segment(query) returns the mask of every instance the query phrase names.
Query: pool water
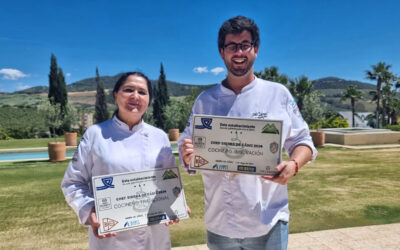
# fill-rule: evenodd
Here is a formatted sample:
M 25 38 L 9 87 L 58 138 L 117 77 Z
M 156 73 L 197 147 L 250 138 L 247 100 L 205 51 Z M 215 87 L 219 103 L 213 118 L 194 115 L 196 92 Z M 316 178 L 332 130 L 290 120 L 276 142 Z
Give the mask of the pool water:
M 29 160 L 33 159 L 38 160 L 44 160 L 49 159 L 48 151 L 46 150 L 36 150 L 34 151 L 30 151 L 12 152 L 8 152 L 0 153 L 0 161 L 8 161 L 19 160 L 17 161 L 24 160 Z M 66 156 L 67 158 L 72 157 L 75 150 L 76 149 L 67 149 Z
M 14 161 L 33 160 L 48 160 L 49 158 L 47 149 L 33 150 L 35 149 L 28 151 L 22 151 L 4 152 L 0 152 L 0 161 Z M 70 158 L 74 155 L 75 148 L 68 148 L 66 154 L 66 158 Z M 171 143 L 171 148 L 173 153 L 177 153 L 178 148 L 176 143 Z

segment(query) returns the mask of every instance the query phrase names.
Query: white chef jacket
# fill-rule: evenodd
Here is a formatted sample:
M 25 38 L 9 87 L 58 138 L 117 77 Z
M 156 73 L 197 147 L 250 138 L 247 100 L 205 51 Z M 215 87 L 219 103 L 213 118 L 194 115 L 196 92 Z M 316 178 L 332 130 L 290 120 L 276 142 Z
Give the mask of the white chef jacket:
M 175 160 L 170 147 L 170 143 L 166 134 L 161 130 L 142 122 L 131 129 L 124 123 L 115 116 L 113 118 L 104 122 L 89 127 L 83 136 L 75 153 L 65 173 L 61 186 L 63 192 L 67 203 L 71 206 L 78 216 L 80 223 L 89 226 L 89 249 L 141 249 L 145 250 L 152 249 L 170 249 L 171 247 L 169 228 L 162 224 L 122 232 L 118 232 L 116 237 L 105 238 L 100 240 L 94 236 L 88 220 L 91 209 L 94 205 L 93 193 L 89 185 L 91 181 L 92 176 L 105 175 L 117 173 L 137 171 L 176 166 Z
M 235 174 L 203 170 L 201 172 L 204 184 L 205 214 L 205 222 L 207 230 L 220 235 L 232 238 L 238 238 L 257 237 L 267 234 L 274 225 L 280 220 L 289 222 L 289 215 L 287 185 L 283 185 L 263 179 L 259 176 L 246 174 Z M 180 144 L 184 138 L 192 138 L 192 114 L 202 114 L 235 117 L 283 120 L 282 144 L 289 155 L 297 145 L 306 145 L 313 151 L 312 160 L 316 157 L 317 152 L 310 137 L 308 126 L 301 115 L 294 99 L 286 87 L 280 84 L 256 78 L 251 83 L 245 86 L 238 95 L 221 84 L 205 91 L 199 96 L 194 104 L 189 122 L 178 143 Z M 186 168 L 181 158 L 181 164 L 189 174 L 196 172 Z

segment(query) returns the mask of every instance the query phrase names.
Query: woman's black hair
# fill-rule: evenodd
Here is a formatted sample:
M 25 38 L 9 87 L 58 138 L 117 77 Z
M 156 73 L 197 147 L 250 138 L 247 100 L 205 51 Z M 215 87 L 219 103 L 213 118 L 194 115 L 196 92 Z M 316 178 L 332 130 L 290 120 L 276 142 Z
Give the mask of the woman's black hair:
M 127 72 L 122 74 L 115 84 L 113 90 L 113 96 L 114 98 L 114 94 L 118 92 L 120 88 L 125 82 L 129 76 L 134 75 L 144 78 L 147 84 L 148 91 L 149 97 L 149 105 L 150 105 L 152 98 L 152 87 L 151 82 L 147 76 L 140 72 Z M 114 114 L 115 116 L 118 112 L 118 107 L 114 112 L 113 116 Z
M 114 86 L 113 93 L 117 93 L 122 85 L 123 85 L 128 77 L 132 75 L 136 75 L 145 79 L 146 80 L 149 96 L 149 105 L 150 105 L 152 98 L 152 87 L 151 82 L 148 78 L 147 76 L 140 72 L 125 72 L 127 73 L 123 73 Z

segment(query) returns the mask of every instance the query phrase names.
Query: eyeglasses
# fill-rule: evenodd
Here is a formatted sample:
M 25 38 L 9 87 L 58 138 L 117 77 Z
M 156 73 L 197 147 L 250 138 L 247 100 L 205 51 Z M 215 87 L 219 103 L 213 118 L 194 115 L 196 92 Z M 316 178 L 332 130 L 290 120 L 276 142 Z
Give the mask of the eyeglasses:
M 254 44 L 253 42 L 249 42 L 237 43 L 231 42 L 231 43 L 224 45 L 224 49 L 231 53 L 237 52 L 240 47 L 241 52 L 246 52 L 250 51 Z

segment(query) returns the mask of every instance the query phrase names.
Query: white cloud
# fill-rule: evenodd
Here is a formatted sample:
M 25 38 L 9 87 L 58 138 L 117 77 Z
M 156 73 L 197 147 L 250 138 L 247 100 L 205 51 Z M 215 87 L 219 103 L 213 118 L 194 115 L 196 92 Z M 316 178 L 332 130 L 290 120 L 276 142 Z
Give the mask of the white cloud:
M 208 71 L 207 67 L 206 66 L 204 67 L 195 67 L 193 70 L 193 72 L 198 73 L 207 73 Z
M 225 69 L 221 67 L 217 67 L 210 70 L 214 75 L 217 75 L 225 71 Z
M 22 72 L 16 69 L 13 69 L 5 68 L 0 70 L 0 74 L 3 75 L 2 79 L 7 80 L 18 80 L 20 78 L 28 77 L 29 75 Z
M 18 91 L 26 89 L 32 87 L 30 86 L 22 83 L 18 83 L 16 87 L 17 92 Z
M 70 77 L 71 75 L 71 73 L 66 73 L 65 75 L 66 77 Z

